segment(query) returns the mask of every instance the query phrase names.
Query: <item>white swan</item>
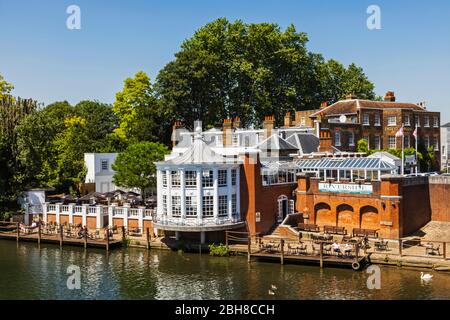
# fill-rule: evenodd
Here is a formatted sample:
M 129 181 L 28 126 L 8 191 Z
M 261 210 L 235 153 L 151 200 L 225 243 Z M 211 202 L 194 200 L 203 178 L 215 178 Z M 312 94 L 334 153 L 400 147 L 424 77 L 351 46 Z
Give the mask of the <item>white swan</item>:
M 272 284 L 271 287 L 272 290 L 277 290 L 277 287 L 276 286 Z
M 268 294 L 271 295 L 275 295 L 275 292 L 269 289 Z
M 427 274 L 423 274 L 425 273 L 421 272 L 421 280 L 431 280 L 433 277 L 433 275 Z

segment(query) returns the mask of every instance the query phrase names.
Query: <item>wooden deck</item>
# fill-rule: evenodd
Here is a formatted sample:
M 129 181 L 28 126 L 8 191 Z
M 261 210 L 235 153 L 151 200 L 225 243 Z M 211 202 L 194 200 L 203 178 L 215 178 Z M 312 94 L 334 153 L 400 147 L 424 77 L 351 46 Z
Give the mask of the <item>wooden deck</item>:
M 366 262 L 366 257 L 362 256 L 355 259 L 354 257 L 343 257 L 324 255 L 322 258 L 318 255 L 307 254 L 289 255 L 284 255 L 282 258 L 281 253 L 254 252 L 250 254 L 250 258 L 260 260 L 275 261 L 283 263 L 292 263 L 303 264 L 318 265 L 324 267 L 328 266 L 337 267 L 347 267 L 352 268 L 352 266 L 356 261 L 359 265 L 359 267 L 355 269 L 359 269 L 363 267 Z
M 59 235 L 55 234 L 53 235 L 49 235 L 41 234 L 40 242 L 37 233 L 27 234 L 21 234 L 17 240 L 17 232 L 0 232 L 0 239 L 19 241 L 53 244 L 74 246 L 84 247 L 86 243 L 86 247 L 105 249 L 111 249 L 123 246 L 120 240 L 113 239 L 109 239 L 109 245 L 106 240 L 96 239 L 89 239 L 85 242 L 83 238 L 80 239 L 68 237 L 65 237 L 61 240 Z

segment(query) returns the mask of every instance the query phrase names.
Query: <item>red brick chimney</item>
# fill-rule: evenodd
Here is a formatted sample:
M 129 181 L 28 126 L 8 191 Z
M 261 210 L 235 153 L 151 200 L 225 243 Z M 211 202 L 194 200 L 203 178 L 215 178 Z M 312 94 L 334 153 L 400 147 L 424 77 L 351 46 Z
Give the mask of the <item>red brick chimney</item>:
M 384 101 L 390 102 L 394 102 L 396 101 L 395 94 L 393 91 L 389 91 L 385 94 Z
M 326 130 L 322 130 L 320 131 L 319 144 L 319 152 L 332 152 L 332 140 L 330 131 Z
M 264 135 L 266 139 L 272 135 L 275 123 L 275 119 L 273 115 L 269 116 L 265 116 L 265 118 L 263 123 Z
M 326 102 L 322 102 L 320 105 L 320 109 L 326 108 L 328 105 L 328 103 Z
M 184 128 L 183 124 L 181 120 L 176 120 L 173 125 L 172 130 L 172 146 L 175 147 L 178 142 L 181 141 L 181 137 L 179 133 L 177 135 L 177 130 L 180 129 Z
M 236 129 L 241 128 L 241 121 L 240 117 L 235 117 L 233 120 L 233 128 Z
M 223 123 L 223 145 L 224 147 L 228 147 L 232 145 L 232 129 L 233 121 L 230 119 L 225 119 Z
M 284 118 L 284 126 L 287 127 L 291 127 L 292 125 L 291 113 L 289 112 L 287 112 Z

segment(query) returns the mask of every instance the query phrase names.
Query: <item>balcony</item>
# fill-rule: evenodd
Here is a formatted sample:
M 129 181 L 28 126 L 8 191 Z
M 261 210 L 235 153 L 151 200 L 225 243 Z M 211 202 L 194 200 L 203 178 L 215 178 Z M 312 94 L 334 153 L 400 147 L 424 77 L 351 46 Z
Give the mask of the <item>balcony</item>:
M 245 221 L 242 221 L 239 217 L 233 216 L 232 218 L 228 217 L 216 217 L 218 218 L 211 217 L 200 219 L 194 217 L 186 218 L 179 218 L 164 216 L 153 216 L 153 224 L 155 228 L 163 230 L 174 231 L 194 232 L 213 231 L 220 231 L 240 228 L 245 226 Z

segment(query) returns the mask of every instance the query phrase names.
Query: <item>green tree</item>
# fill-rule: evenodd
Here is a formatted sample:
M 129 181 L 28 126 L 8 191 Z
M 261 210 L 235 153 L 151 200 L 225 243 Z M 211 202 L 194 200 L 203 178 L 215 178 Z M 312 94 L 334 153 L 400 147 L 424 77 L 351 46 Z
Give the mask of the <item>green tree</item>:
M 85 152 L 117 152 L 123 150 L 123 146 L 119 145 L 113 146 L 110 136 L 118 126 L 118 119 L 116 115 L 112 110 L 111 105 L 106 104 L 96 101 L 82 101 L 74 107 L 75 113 L 86 121 L 84 131 L 89 142 L 85 147 Z
M 368 145 L 366 140 L 362 138 L 361 139 L 357 141 L 357 152 L 368 153 L 369 151 Z
M 317 108 L 322 101 L 333 102 L 342 97 L 345 91 L 352 91 L 364 98 L 373 98 L 373 85 L 368 81 L 361 68 L 351 65 L 347 68 L 334 61 L 327 64 L 321 55 L 309 52 L 306 47 L 309 38 L 304 32 L 297 32 L 292 24 L 282 31 L 277 24 L 266 23 L 246 24 L 239 20 L 232 23 L 224 18 L 220 18 L 197 30 L 192 37 L 184 41 L 179 52 L 175 54 L 175 59 L 167 64 L 158 75 L 155 87 L 162 104 L 167 111 L 166 119 L 180 119 L 191 125 L 197 119 L 202 120 L 206 126 L 219 123 L 225 118 L 240 116 L 244 126 L 260 124 L 264 115 L 275 115 L 279 125 L 283 120 L 284 114 L 289 111 Z
M 12 84 L 7 82 L 0 73 L 0 99 L 5 95 L 9 95 L 14 88 Z
M 152 87 L 150 79 L 144 72 L 140 71 L 132 78 L 127 78 L 124 82 L 124 87 L 122 91 L 117 93 L 113 108 L 115 114 L 119 120 L 119 126 L 113 132 L 118 138 L 131 144 L 141 141 L 153 141 L 157 140 L 157 133 L 159 106 Z
M 65 119 L 65 129 L 55 137 L 54 143 L 54 147 L 57 153 L 55 173 L 55 180 L 51 183 L 56 186 L 58 186 L 59 191 L 73 193 L 77 192 L 78 183 L 82 182 L 86 173 L 86 169 L 84 165 L 84 158 L 85 146 L 89 144 L 89 140 L 86 134 L 86 120 L 79 116 L 73 116 Z
M 15 206 L 17 202 L 17 196 L 22 190 L 22 169 L 21 164 L 17 157 L 17 135 L 16 128 L 27 115 L 36 111 L 37 107 L 37 102 L 30 99 L 25 99 L 15 98 L 10 95 L 3 95 L 0 99 L 0 188 L 0 215 L 4 212 Z
M 114 185 L 130 188 L 138 188 L 143 195 L 146 189 L 156 186 L 156 168 L 154 162 L 163 160 L 165 155 L 170 152 L 166 146 L 159 143 L 147 142 L 141 142 L 136 144 L 131 145 L 124 151 L 118 155 L 112 167 L 116 172 L 113 178 Z
M 17 158 L 22 167 L 22 182 L 25 188 L 48 187 L 59 187 L 55 184 L 58 180 L 56 174 L 58 152 L 55 146 L 54 142 L 57 136 L 65 130 L 65 119 L 74 115 L 74 109 L 67 101 L 62 102 L 55 102 L 42 109 L 27 115 L 16 128 L 17 138 Z

